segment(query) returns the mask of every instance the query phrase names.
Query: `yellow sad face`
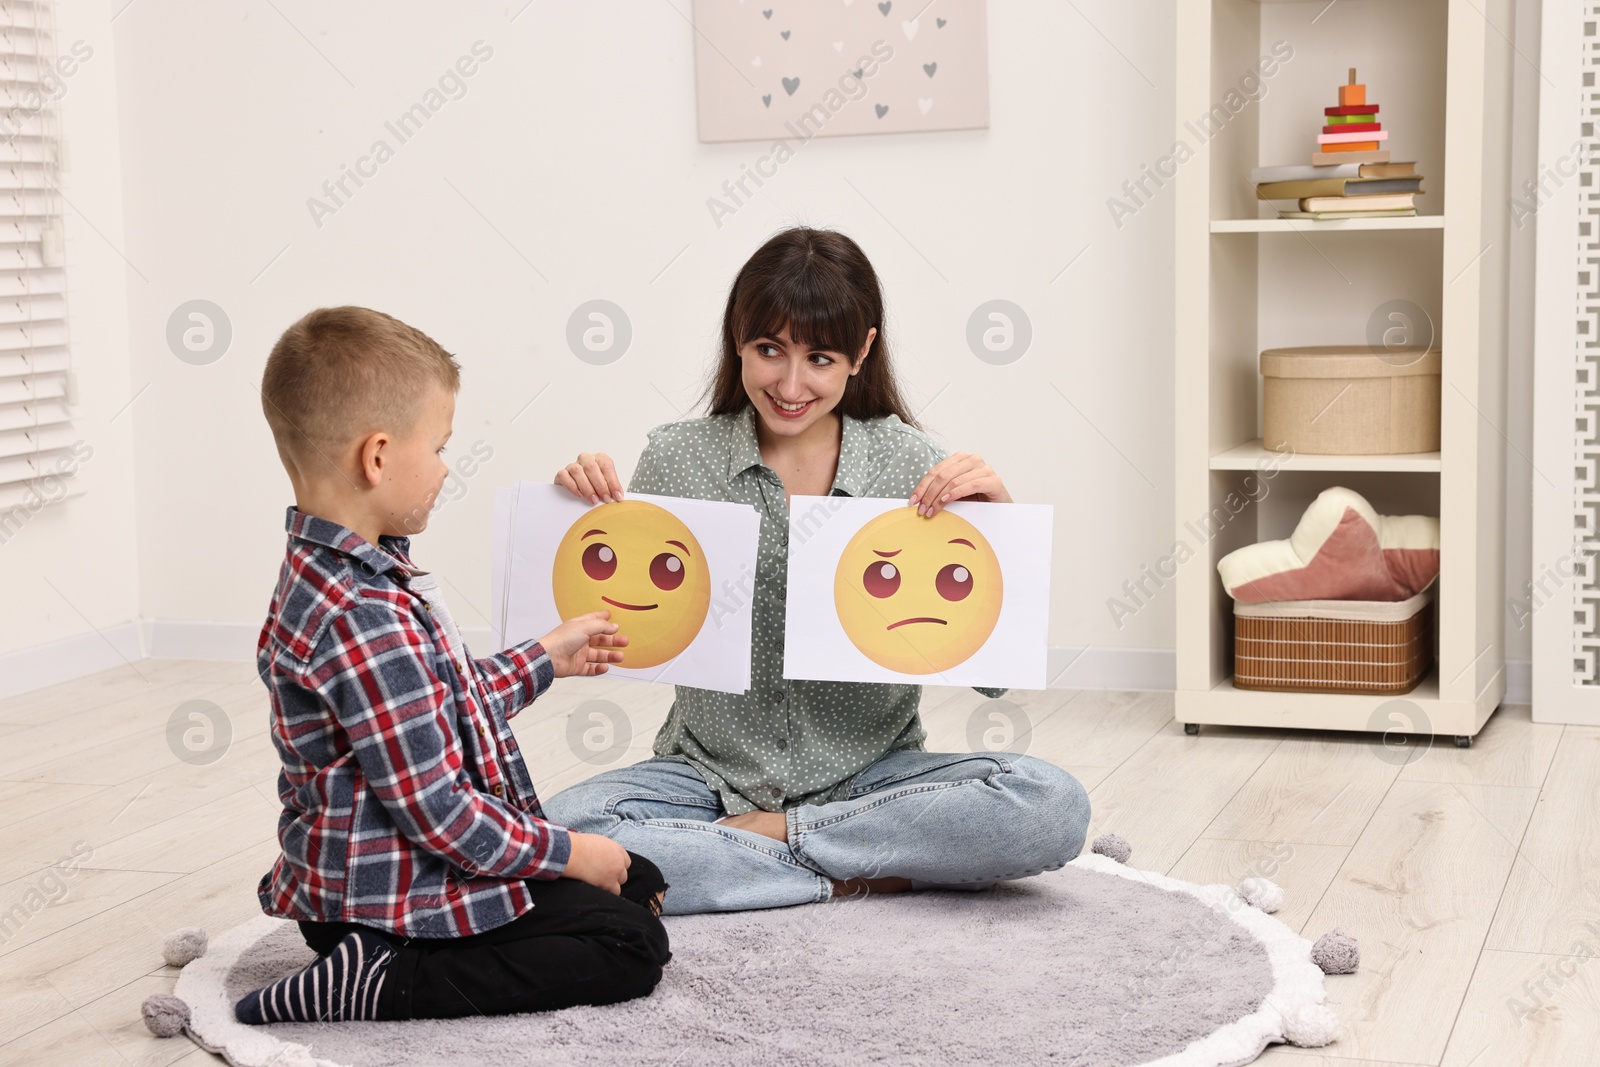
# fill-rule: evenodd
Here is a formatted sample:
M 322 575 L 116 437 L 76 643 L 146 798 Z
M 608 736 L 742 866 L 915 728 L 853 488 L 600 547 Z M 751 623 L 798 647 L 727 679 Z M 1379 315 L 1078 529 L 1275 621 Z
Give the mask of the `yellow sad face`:
M 1000 562 L 989 543 L 969 521 L 945 509 L 928 519 L 909 506 L 887 512 L 864 525 L 844 547 L 833 582 L 835 606 L 845 633 L 862 653 L 882 667 L 908 674 L 930 674 L 951 668 L 967 659 L 991 636 L 1000 612 L 1003 590 Z
M 620 626 L 619 634 L 629 637 L 622 666 L 643 669 L 664 663 L 683 652 L 692 642 L 706 619 L 712 582 L 703 550 L 685 524 L 667 510 L 649 502 L 626 500 L 593 507 L 568 529 L 557 549 L 553 565 L 552 586 L 558 613 L 563 620 L 599 610 L 610 610 L 610 620 Z

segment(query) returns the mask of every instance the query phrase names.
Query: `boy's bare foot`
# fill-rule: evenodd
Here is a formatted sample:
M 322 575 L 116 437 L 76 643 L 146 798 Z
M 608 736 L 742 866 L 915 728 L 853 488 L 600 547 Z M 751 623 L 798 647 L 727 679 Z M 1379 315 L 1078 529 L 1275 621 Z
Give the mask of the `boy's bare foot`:
M 785 813 L 756 810 L 739 815 L 729 817 L 719 820 L 719 824 L 760 834 L 781 842 L 787 843 L 787 819 Z
M 893 893 L 909 891 L 912 883 L 908 878 L 894 877 L 872 879 L 856 878 L 845 880 L 833 880 L 833 898 L 839 898 L 870 895 L 876 893 Z

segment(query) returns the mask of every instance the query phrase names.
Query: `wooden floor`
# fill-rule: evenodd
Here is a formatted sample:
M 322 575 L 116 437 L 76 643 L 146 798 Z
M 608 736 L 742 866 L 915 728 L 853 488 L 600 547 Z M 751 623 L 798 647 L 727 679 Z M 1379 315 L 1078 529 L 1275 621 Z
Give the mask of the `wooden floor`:
M 1328 978 L 1329 997 L 1347 1031 L 1337 1044 L 1314 1052 L 1274 1046 L 1259 1061 L 1306 1067 L 1316 1064 L 1574 1065 L 1600 1060 L 1600 729 L 1533 724 L 1527 707 L 1500 708 L 1470 751 L 1436 745 L 1408 764 L 1393 762 L 1361 736 L 1208 728 L 1196 739 L 1173 725 L 1170 693 L 1050 691 L 1012 694 L 1032 722 L 1031 734 L 1007 746 L 1066 766 L 1088 786 L 1096 809 L 1091 834 L 1115 830 L 1133 843 L 1133 865 L 1197 882 L 1229 882 L 1257 872 L 1280 882 L 1288 897 L 1279 917 L 1311 939 L 1337 925 L 1360 938 L 1360 973 Z M 0 702 L 0 939 L 0 1064 L 200 1064 L 214 1061 L 185 1039 L 155 1040 L 144 1030 L 137 1009 L 146 995 L 171 990 L 178 972 L 160 964 L 162 937 L 179 926 L 200 925 L 214 936 L 259 912 L 253 888 L 274 857 L 276 759 L 266 735 L 266 697 L 251 665 L 151 660 Z M 515 721 L 537 785 L 546 797 L 604 767 L 580 762 L 567 738 L 568 715 L 584 700 L 606 699 L 625 709 L 633 745 L 606 766 L 644 758 L 671 699 L 668 688 L 596 679 L 564 681 Z M 178 706 L 196 699 L 222 708 L 232 735 L 219 759 L 180 761 L 168 739 L 168 721 Z M 969 690 L 927 689 L 923 712 L 933 750 L 964 750 L 981 696 Z

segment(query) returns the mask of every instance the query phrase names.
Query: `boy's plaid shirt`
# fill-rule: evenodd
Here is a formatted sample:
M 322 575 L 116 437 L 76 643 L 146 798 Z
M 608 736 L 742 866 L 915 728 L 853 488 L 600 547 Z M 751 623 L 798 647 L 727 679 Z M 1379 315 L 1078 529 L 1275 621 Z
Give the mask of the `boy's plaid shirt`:
M 358 922 L 416 938 L 467 936 L 503 925 L 533 906 L 523 878 L 559 878 L 571 853 L 568 831 L 547 821 L 507 720 L 553 683 L 554 665 L 536 640 L 476 661 L 449 642 L 424 598 L 410 590 L 409 538 L 383 536 L 376 547 L 351 530 L 288 507 L 288 552 L 258 644 L 258 670 L 270 690 L 272 738 L 281 758 L 279 840 L 283 852 L 257 889 L 265 913 L 295 920 Z

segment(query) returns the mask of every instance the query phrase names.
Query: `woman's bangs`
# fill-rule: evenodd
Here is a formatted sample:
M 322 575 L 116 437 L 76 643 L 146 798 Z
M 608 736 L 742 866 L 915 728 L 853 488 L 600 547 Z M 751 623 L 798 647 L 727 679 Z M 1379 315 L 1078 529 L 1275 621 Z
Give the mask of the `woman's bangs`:
M 848 356 L 857 352 L 865 339 L 868 326 L 860 309 L 844 301 L 823 299 L 814 293 L 780 293 L 768 290 L 752 293 L 749 302 L 741 302 L 735 311 L 737 335 L 741 346 L 761 337 L 775 338 L 787 329 L 790 343 L 839 353 Z

